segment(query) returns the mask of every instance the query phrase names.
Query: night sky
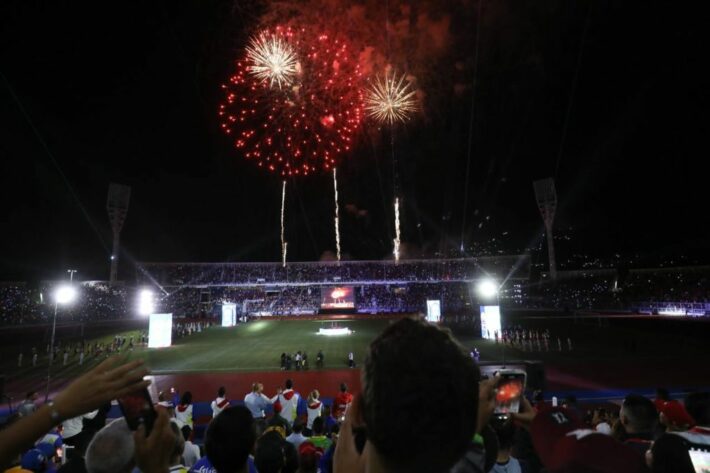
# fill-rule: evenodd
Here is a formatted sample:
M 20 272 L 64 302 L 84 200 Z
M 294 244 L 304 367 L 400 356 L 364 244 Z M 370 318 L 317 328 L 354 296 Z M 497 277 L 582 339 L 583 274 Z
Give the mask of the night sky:
M 555 176 L 560 204 L 556 226 L 568 239 L 563 252 L 605 256 L 638 252 L 670 257 L 687 255 L 704 261 L 710 248 L 707 180 L 708 94 L 702 17 L 671 2 L 528 1 L 483 1 L 477 74 L 475 64 L 478 2 L 447 1 L 432 9 L 434 18 L 446 18 L 451 40 L 446 50 L 425 64 L 411 62 L 425 96 L 422 111 L 405 127 L 395 130 L 395 163 L 392 159 L 389 132 L 368 127 L 352 155 L 339 168 L 343 251 L 348 259 L 382 259 L 390 257 L 393 233 L 392 200 L 395 173 L 403 201 L 403 240 L 409 257 L 459 254 L 462 233 L 467 255 L 487 246 L 493 237 L 504 251 L 520 251 L 539 242 L 542 224 L 534 199 L 532 180 Z M 1 231 L 0 280 L 29 280 L 60 277 L 68 267 L 78 269 L 80 279 L 107 279 L 111 240 L 105 202 L 110 181 L 132 186 L 132 198 L 124 230 L 121 276 L 128 279 L 135 273 L 131 261 L 277 261 L 280 256 L 279 233 L 280 180 L 244 160 L 218 128 L 219 85 L 229 77 L 233 62 L 270 5 L 194 0 L 182 2 L 46 2 L 4 1 L 0 7 L 0 87 Z M 290 260 L 318 260 L 334 249 L 332 185 L 329 174 L 289 181 L 286 226 Z M 393 9 L 409 4 L 420 12 L 432 1 L 391 2 Z M 466 176 L 469 139 L 471 144 L 469 180 Z M 362 1 L 372 10 L 383 2 Z M 464 227 L 464 194 L 469 194 Z

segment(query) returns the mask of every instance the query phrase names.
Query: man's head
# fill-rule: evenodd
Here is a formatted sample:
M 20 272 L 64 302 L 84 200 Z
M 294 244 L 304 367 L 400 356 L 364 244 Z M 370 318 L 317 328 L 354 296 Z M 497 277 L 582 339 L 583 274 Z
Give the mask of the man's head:
M 247 459 L 255 444 L 256 438 L 252 415 L 248 409 L 242 406 L 234 406 L 226 409 L 210 423 L 206 433 L 205 442 L 206 455 L 214 467 L 221 473 L 236 473 L 245 471 L 247 464 Z
M 405 318 L 392 324 L 372 342 L 363 370 L 363 393 L 360 407 L 367 432 L 368 440 L 374 447 L 383 466 L 390 472 L 437 472 L 448 471 L 467 449 L 476 430 L 480 372 L 475 364 L 449 332 L 422 321 Z
M 293 387 L 293 381 L 290 379 L 286 379 L 285 384 L 285 388 L 288 389 L 292 389 Z
M 192 433 L 192 428 L 188 425 L 184 425 L 180 430 L 184 441 L 188 441 L 189 440 Z
M 256 443 L 254 460 L 257 470 L 261 473 L 280 473 L 286 464 L 286 458 L 284 448 L 284 440 L 278 432 L 270 431 L 260 437 Z
M 98 431 L 87 447 L 85 459 L 86 468 L 88 473 L 130 473 L 134 467 L 134 442 L 132 434 L 124 418 L 120 418 L 113 421 Z
M 190 391 L 186 391 L 181 397 L 180 402 L 180 404 L 184 405 L 188 405 L 192 403 L 192 395 Z
M 299 434 L 303 431 L 304 427 L 303 423 L 297 420 L 298 421 L 295 421 L 292 428 L 293 432 Z
M 687 396 L 685 400 L 685 408 L 698 426 L 710 427 L 710 392 L 701 392 L 697 393 L 692 393 Z
M 620 412 L 620 419 L 623 426 L 628 434 L 653 432 L 658 419 L 658 414 L 654 404 L 646 397 L 636 394 L 629 394 L 624 400 Z
M 221 386 L 218 390 L 218 397 L 224 397 L 226 393 L 226 388 L 223 386 Z
M 26 399 L 31 401 L 33 402 L 37 400 L 38 398 L 38 393 L 34 391 L 27 392 Z
M 172 466 L 180 464 L 185 445 L 185 439 L 183 438 L 183 434 L 180 429 L 174 421 L 170 421 L 170 427 L 172 432 L 175 438 L 174 448 L 171 455 L 170 465 Z
M 319 416 L 319 417 L 315 418 L 312 424 L 312 430 L 314 435 L 318 435 L 319 436 L 323 435 L 324 431 L 324 421 L 323 417 Z
M 347 388 L 348 390 L 346 383 L 341 383 L 340 386 L 340 392 L 347 392 Z
M 263 391 L 263 386 L 262 384 L 258 382 L 254 382 L 252 385 L 252 392 L 255 393 L 259 393 Z

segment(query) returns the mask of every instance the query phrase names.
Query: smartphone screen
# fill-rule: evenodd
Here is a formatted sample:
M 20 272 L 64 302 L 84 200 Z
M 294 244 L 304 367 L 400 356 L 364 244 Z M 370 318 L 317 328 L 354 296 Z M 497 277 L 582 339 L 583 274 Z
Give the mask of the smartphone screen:
M 710 451 L 699 450 L 691 449 L 689 452 L 690 458 L 693 465 L 696 473 L 710 473 Z
M 128 425 L 131 430 L 137 430 L 141 424 L 145 425 L 145 432 L 147 437 L 151 430 L 156 417 L 156 413 L 153 407 L 153 403 L 147 389 L 143 389 L 126 395 L 117 400 Z
M 496 393 L 496 404 L 494 414 L 501 414 L 518 413 L 520 410 L 520 401 L 525 389 L 525 373 L 521 371 L 499 371 L 500 377 Z

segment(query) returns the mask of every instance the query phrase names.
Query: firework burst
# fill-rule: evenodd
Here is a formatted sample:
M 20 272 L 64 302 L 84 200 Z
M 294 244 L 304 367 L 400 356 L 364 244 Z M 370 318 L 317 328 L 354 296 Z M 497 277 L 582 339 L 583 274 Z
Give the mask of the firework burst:
M 284 88 L 272 88 L 270 80 L 255 75 L 250 51 L 237 61 L 235 74 L 222 87 L 226 96 L 219 109 L 222 130 L 232 138 L 234 146 L 246 159 L 255 161 L 257 165 L 282 176 L 300 176 L 322 171 L 330 172 L 353 148 L 355 136 L 362 123 L 363 107 L 362 77 L 356 57 L 342 40 L 323 34 L 312 34 L 305 30 L 288 30 L 277 30 L 278 34 L 299 57 L 295 73 Z M 265 31 L 259 37 L 268 38 L 274 37 Z
M 297 56 L 294 50 L 282 36 L 278 34 L 265 33 L 253 38 L 246 50 L 247 58 L 250 63 L 248 67 L 250 73 L 261 80 L 269 82 L 269 86 L 273 87 L 276 82 L 280 90 L 283 85 L 287 85 L 291 84 L 298 69 L 298 63 Z
M 406 122 L 417 109 L 416 102 L 415 91 L 411 90 L 409 82 L 405 82 L 405 76 L 403 75 L 398 77 L 394 72 L 393 74 L 386 74 L 384 80 L 378 77 L 375 80 L 368 89 L 365 99 L 365 110 L 369 116 L 381 123 L 385 123 L 392 125 L 396 122 Z

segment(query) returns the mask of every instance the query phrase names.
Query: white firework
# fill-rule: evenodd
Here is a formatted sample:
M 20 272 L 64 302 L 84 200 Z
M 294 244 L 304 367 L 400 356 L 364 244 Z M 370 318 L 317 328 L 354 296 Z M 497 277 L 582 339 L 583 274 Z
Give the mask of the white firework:
M 416 102 L 416 91 L 410 89 L 410 83 L 406 81 L 404 75 L 398 77 L 395 73 L 385 75 L 384 80 L 377 77 L 372 85 L 368 88 L 365 100 L 365 109 L 369 116 L 381 123 L 387 123 L 391 125 L 397 122 L 405 122 L 410 118 L 412 113 L 416 111 L 417 107 Z
M 270 88 L 277 84 L 279 89 L 284 85 L 288 85 L 292 83 L 298 68 L 298 61 L 296 53 L 290 45 L 281 37 L 275 34 L 269 34 L 267 33 L 253 38 L 246 49 L 247 57 L 250 61 L 249 72 L 258 78 L 269 82 Z

